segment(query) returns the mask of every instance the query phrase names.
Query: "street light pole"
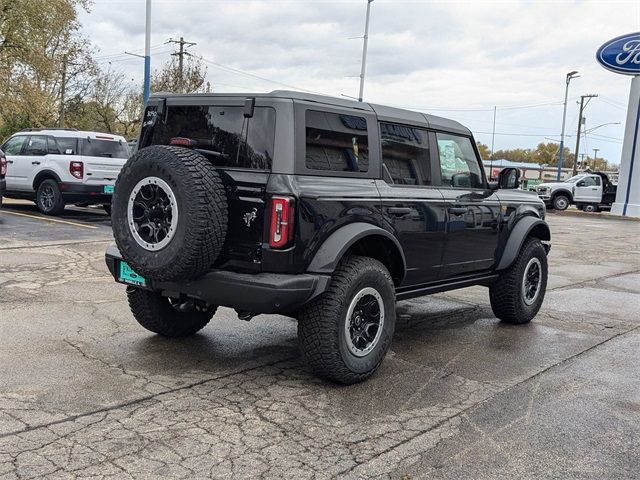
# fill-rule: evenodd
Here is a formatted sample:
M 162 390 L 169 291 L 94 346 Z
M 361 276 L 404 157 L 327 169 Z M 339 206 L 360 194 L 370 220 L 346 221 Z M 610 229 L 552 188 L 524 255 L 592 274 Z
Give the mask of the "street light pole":
M 569 84 L 572 78 L 576 78 L 578 71 L 571 71 L 566 76 L 566 83 L 563 116 L 562 127 L 560 144 L 559 155 L 558 167 L 557 172 L 557 181 L 560 181 L 561 177 L 561 172 L 564 156 L 564 141 L 566 120 L 566 116 Z
M 146 15 L 145 38 L 144 72 L 144 81 L 143 94 L 144 104 L 146 105 L 149 97 L 150 91 L 150 40 L 151 6 L 151 0 L 146 0 Z
M 370 14 L 370 10 L 371 4 L 374 0 L 367 0 L 367 6 L 365 28 L 362 58 L 361 65 L 360 84 L 358 101 L 361 102 L 363 101 L 363 95 L 365 75 L 366 66 L 366 62 L 368 42 L 368 37 Z

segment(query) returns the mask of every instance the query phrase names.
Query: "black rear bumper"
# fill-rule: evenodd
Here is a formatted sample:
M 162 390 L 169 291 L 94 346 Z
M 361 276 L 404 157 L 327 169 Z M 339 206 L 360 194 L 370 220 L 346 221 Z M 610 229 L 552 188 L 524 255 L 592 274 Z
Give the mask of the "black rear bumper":
M 105 203 L 111 203 L 112 195 L 111 193 L 104 193 L 104 185 L 91 185 L 61 182 L 60 181 L 59 185 L 64 201 L 70 203 L 77 203 L 84 202 L 96 204 Z
M 165 296 L 176 297 L 185 296 L 199 299 L 213 305 L 223 306 L 255 313 L 266 313 L 293 314 L 304 305 L 325 291 L 328 287 L 330 276 L 318 274 L 290 274 L 268 273 L 247 274 L 223 270 L 211 270 L 195 280 L 176 282 L 167 282 L 147 281 L 146 287 L 138 287 L 160 292 Z M 107 266 L 117 282 L 127 284 L 118 278 L 119 270 L 119 262 L 123 260 L 116 246 L 109 246 L 105 255 Z

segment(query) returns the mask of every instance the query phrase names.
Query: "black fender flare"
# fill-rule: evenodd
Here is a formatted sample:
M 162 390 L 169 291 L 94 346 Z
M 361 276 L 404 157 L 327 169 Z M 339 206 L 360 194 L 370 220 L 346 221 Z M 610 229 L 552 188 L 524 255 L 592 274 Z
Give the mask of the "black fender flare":
M 549 227 L 542 219 L 529 215 L 520 219 L 512 229 L 503 251 L 496 270 L 502 270 L 507 268 L 513 264 L 525 240 L 534 229 L 540 232 L 539 237 L 544 241 L 549 241 L 551 237 Z
M 332 274 L 345 253 L 358 241 L 366 237 L 373 236 L 381 236 L 391 241 L 395 246 L 402 260 L 403 276 L 406 271 L 406 259 L 402 248 L 397 238 L 392 234 L 386 230 L 374 225 L 361 222 L 349 224 L 340 228 L 331 234 L 317 250 L 306 271 L 314 273 Z
M 61 179 L 54 171 L 50 170 L 43 170 L 36 175 L 32 184 L 32 188 L 37 191 L 37 187 L 44 179 L 51 178 L 55 180 L 58 184 L 61 183 Z

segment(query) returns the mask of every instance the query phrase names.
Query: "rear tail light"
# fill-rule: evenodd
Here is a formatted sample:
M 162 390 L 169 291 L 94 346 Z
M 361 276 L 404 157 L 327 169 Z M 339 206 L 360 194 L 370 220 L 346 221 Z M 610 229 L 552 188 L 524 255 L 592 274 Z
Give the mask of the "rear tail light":
M 2 156 L 0 156 L 0 176 L 5 176 L 7 172 L 7 161 L 6 157 Z
M 73 162 L 70 162 L 69 170 L 72 176 L 76 177 L 74 178 L 82 179 L 84 174 L 84 166 L 83 162 L 75 161 L 71 161 Z
M 169 144 L 173 146 L 194 147 L 196 146 L 198 142 L 194 140 L 184 137 L 172 137 L 170 140 Z
M 271 217 L 269 243 L 271 248 L 283 248 L 287 246 L 293 241 L 295 228 L 295 212 L 294 199 L 289 197 L 284 197 L 274 196 L 271 200 Z

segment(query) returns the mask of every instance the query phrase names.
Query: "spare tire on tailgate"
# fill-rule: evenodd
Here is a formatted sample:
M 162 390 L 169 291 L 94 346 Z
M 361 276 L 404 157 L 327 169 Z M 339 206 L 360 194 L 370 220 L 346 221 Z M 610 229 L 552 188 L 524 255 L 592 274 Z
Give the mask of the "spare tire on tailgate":
M 206 272 L 220 254 L 226 236 L 228 207 L 224 186 L 218 173 L 210 162 L 199 153 L 184 148 L 171 146 L 151 146 L 140 150 L 126 162 L 116 182 L 112 203 L 112 225 L 115 241 L 124 259 L 136 272 L 145 277 L 163 281 L 182 280 L 194 278 Z

